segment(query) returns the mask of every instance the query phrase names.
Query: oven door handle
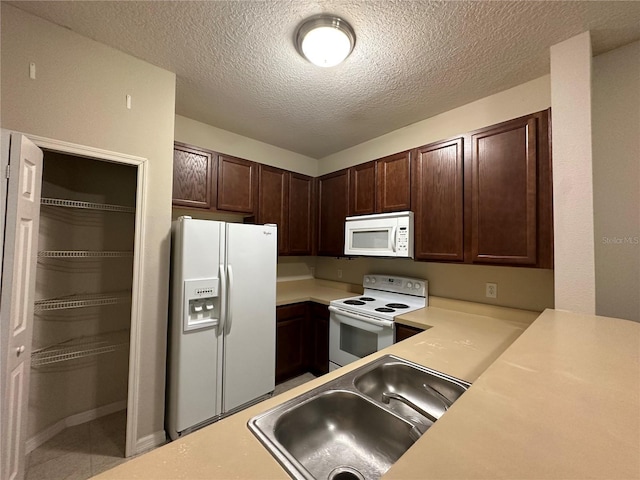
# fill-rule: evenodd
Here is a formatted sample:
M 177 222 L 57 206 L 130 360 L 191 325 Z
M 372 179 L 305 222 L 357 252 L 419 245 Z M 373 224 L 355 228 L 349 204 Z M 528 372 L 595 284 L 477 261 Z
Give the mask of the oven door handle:
M 380 327 L 393 327 L 394 323 L 393 321 L 385 320 L 380 320 L 372 318 L 359 315 L 339 309 L 333 306 L 329 306 L 329 311 L 353 319 L 374 325 Z

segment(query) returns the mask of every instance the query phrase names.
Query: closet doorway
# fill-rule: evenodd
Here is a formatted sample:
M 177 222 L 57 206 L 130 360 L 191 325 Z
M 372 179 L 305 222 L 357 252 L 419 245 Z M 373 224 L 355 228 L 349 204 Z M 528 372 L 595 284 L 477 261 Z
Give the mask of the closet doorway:
M 39 213 L 31 242 L 38 247 L 29 254 L 34 263 L 35 280 L 29 288 L 28 337 L 21 346 L 27 369 L 21 377 L 21 405 L 15 405 L 17 398 L 9 400 L 8 423 L 15 426 L 9 437 L 8 458 L 16 459 L 9 470 L 19 478 L 24 476 L 26 455 L 32 452 L 36 463 L 47 460 L 47 452 L 37 450 L 56 438 L 66 438 L 65 451 L 98 449 L 99 434 L 109 445 L 107 456 L 124 458 L 135 453 L 137 434 L 137 399 L 140 313 L 138 300 L 141 287 L 145 178 L 145 159 L 29 136 L 42 153 L 42 166 L 35 181 L 40 183 Z M 3 266 L 7 265 L 14 255 L 4 252 Z M 21 243 L 5 238 L 5 247 Z M 12 205 L 9 188 L 7 213 Z M 7 222 L 6 235 L 11 235 L 11 225 Z M 87 477 L 98 472 L 94 468 Z

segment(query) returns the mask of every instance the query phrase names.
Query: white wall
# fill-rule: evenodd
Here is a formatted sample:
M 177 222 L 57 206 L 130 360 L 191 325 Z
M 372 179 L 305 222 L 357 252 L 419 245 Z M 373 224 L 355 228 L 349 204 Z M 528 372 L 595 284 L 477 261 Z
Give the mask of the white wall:
M 594 208 L 596 314 L 640 321 L 640 41 L 593 58 L 593 184 Z
M 181 142 L 225 154 L 242 158 L 264 164 L 311 176 L 317 176 L 318 167 L 315 159 L 252 139 L 181 116 L 175 115 L 175 140 Z
M 2 127 L 35 135 L 147 158 L 148 174 L 147 210 L 143 265 L 143 294 L 140 300 L 144 317 L 140 333 L 142 340 L 140 363 L 139 401 L 142 406 L 137 427 L 137 439 L 164 432 L 165 361 L 168 300 L 172 165 L 175 103 L 175 75 L 171 73 L 31 15 L 2 2 L 1 61 L 1 83 Z M 29 62 L 36 62 L 37 79 L 29 80 Z M 125 109 L 125 97 L 132 94 L 132 110 Z
M 554 240 L 555 272 L 555 308 L 588 314 L 595 314 L 595 284 L 593 218 L 591 113 L 591 44 L 589 31 L 551 47 L 551 77 L 553 144 Z

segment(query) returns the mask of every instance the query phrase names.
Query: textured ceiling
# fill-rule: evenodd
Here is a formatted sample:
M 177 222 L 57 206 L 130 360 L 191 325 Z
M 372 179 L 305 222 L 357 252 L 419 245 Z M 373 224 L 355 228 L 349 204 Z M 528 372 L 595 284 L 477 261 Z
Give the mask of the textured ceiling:
M 549 46 L 591 29 L 594 55 L 640 39 L 640 1 L 423 1 L 399 0 L 321 1 L 294 0 L 246 1 L 100 1 L 8 2 L 20 8 L 177 74 L 176 113 L 218 127 L 318 159 L 426 118 L 549 73 Z M 353 25 L 357 38 L 354 53 L 341 65 L 327 69 L 317 68 L 298 56 L 293 44 L 294 29 L 307 17 L 324 12 L 340 15 Z

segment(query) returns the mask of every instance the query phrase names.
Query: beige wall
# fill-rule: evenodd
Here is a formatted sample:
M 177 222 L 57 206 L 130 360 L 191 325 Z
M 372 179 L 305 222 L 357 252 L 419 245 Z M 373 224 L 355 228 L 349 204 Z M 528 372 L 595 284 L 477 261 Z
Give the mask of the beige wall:
M 526 83 L 405 127 L 321 159 L 318 168 L 319 176 L 327 173 L 440 140 L 483 127 L 549 108 L 551 104 L 550 95 L 550 81 L 548 75 Z
M 148 170 L 147 210 L 144 252 L 142 311 L 144 315 L 140 333 L 142 340 L 140 367 L 139 399 L 141 407 L 138 425 L 138 439 L 164 431 L 164 396 L 171 206 L 172 160 L 175 100 L 175 75 L 19 10 L 2 2 L 1 61 L 1 124 L 4 128 L 64 141 L 147 158 Z M 29 80 L 29 62 L 36 62 L 37 79 Z M 132 95 L 132 110 L 125 109 L 126 94 Z
M 551 47 L 552 124 L 553 128 L 553 160 L 555 308 L 589 314 L 595 314 L 595 273 L 594 262 L 591 112 L 591 43 L 589 31 Z
M 277 147 L 187 118 L 176 114 L 175 121 L 175 140 L 221 153 L 227 154 L 311 176 L 317 176 L 317 161 L 312 158 Z
M 593 177 L 595 253 L 596 314 L 640 321 L 640 41 L 593 58 Z
M 553 308 L 553 270 L 491 266 L 419 262 L 406 259 L 382 259 L 368 258 L 342 259 L 318 257 L 315 266 L 316 277 L 362 285 L 363 275 L 377 273 L 399 275 L 425 279 L 429 282 L 429 295 L 521 309 L 541 311 L 547 308 Z M 497 283 L 498 287 L 498 297 L 494 299 L 485 298 L 485 282 Z

